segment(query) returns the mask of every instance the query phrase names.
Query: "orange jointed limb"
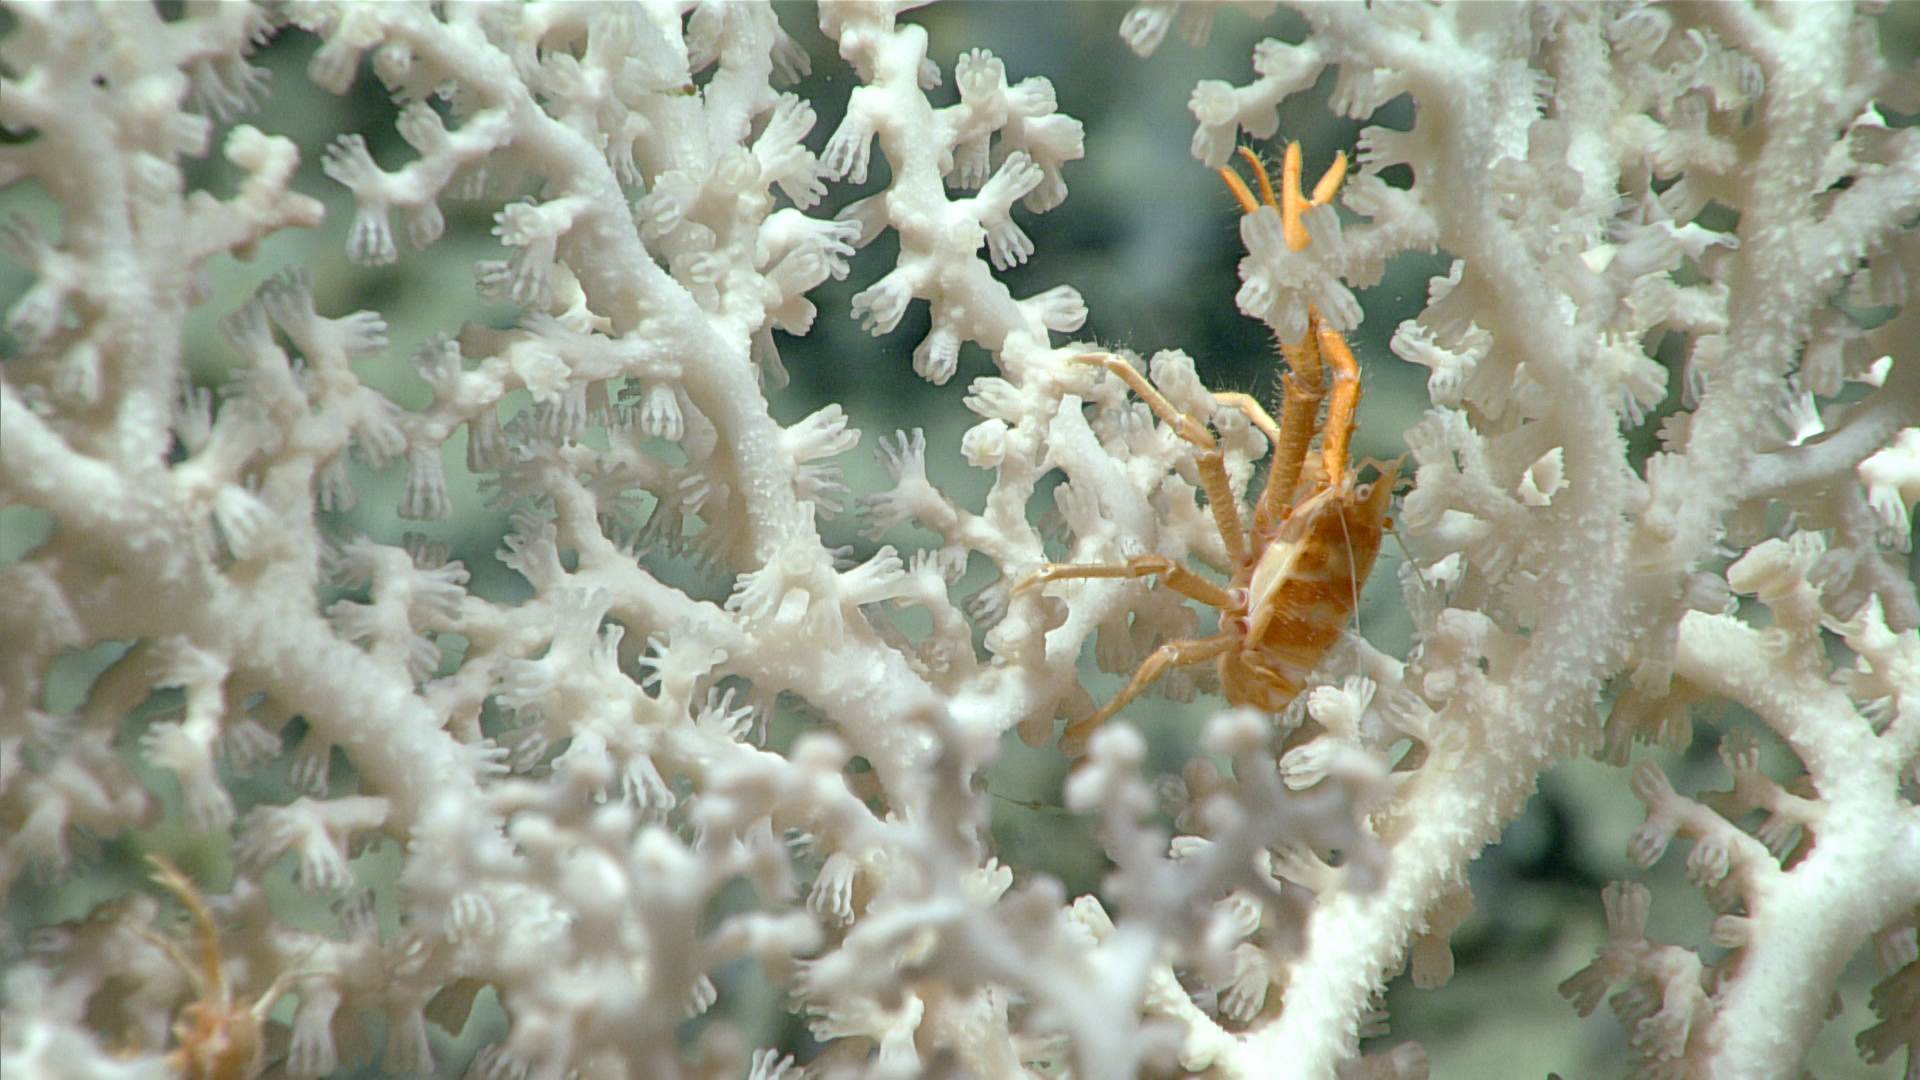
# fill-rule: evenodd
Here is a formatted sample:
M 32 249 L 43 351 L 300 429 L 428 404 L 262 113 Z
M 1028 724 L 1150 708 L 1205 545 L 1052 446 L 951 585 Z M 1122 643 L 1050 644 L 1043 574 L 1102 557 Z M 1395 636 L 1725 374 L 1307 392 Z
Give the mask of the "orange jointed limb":
M 1251 423 L 1267 437 L 1270 443 L 1276 443 L 1279 437 L 1279 427 L 1275 420 L 1251 395 L 1231 391 L 1214 393 L 1215 400 L 1223 407 L 1235 409 L 1245 415 Z
M 1015 586 L 1014 592 L 1019 593 L 1051 581 L 1076 579 L 1139 578 L 1159 575 L 1168 587 L 1190 598 L 1214 607 L 1225 607 L 1230 601 L 1228 590 L 1165 556 L 1140 555 L 1119 563 L 1082 564 L 1062 563 L 1048 564 Z
M 157 853 L 148 853 L 147 860 L 154 869 L 151 879 L 173 893 L 186 909 L 200 943 L 199 964 L 185 963 L 177 953 L 174 961 L 194 976 L 199 991 L 210 996 L 221 997 L 226 993 L 218 930 L 211 912 L 196 886 L 170 860 Z
M 1283 356 L 1289 369 L 1283 376 L 1282 413 L 1266 486 L 1256 508 L 1256 526 L 1268 524 L 1280 517 L 1280 508 L 1291 505 L 1303 473 L 1313 437 L 1317 429 L 1320 406 L 1326 395 L 1325 369 L 1318 336 L 1319 316 L 1317 309 L 1309 305 L 1309 329 L 1298 344 L 1282 346 Z
M 1170 667 L 1191 665 L 1214 659 L 1236 647 L 1242 639 L 1237 633 L 1223 633 L 1200 639 L 1191 639 L 1168 642 L 1156 648 L 1140 666 L 1124 688 L 1091 716 L 1068 725 L 1063 734 L 1062 745 L 1074 748 L 1082 747 L 1088 736 L 1154 683 Z
M 1247 558 L 1249 550 L 1244 527 L 1239 515 L 1238 503 L 1233 494 L 1231 480 L 1226 471 L 1223 455 L 1217 449 L 1201 454 L 1197 464 L 1210 511 L 1229 558 L 1237 564 Z
M 1311 200 L 1311 205 L 1316 207 L 1330 204 L 1339 187 L 1344 180 L 1348 166 L 1348 160 L 1344 151 L 1338 151 L 1334 161 L 1316 184 Z
M 1303 168 L 1301 148 L 1297 142 L 1289 142 L 1283 162 L 1281 215 L 1286 239 L 1290 250 L 1298 252 L 1309 245 L 1311 237 L 1301 218 L 1311 206 L 1301 190 L 1301 181 Z
M 1118 376 L 1181 438 L 1202 450 L 1197 465 L 1210 509 L 1230 557 L 1237 561 L 1246 555 L 1247 549 L 1244 529 L 1217 441 L 1205 422 L 1179 410 L 1136 369 L 1122 358 L 1108 354 L 1088 354 L 1077 358 L 1079 362 L 1098 364 Z
M 1239 152 L 1249 163 L 1253 169 L 1261 191 L 1263 204 L 1280 209 L 1267 171 L 1257 155 L 1247 147 L 1239 147 Z M 1299 174 L 1298 159 L 1298 143 L 1290 144 L 1292 157 L 1295 162 L 1293 175 L 1297 178 Z
M 1105 352 L 1076 356 L 1076 362 L 1100 365 L 1120 378 L 1181 438 L 1204 450 L 1213 450 L 1217 448 L 1216 442 L 1204 424 L 1176 408 L 1143 375 L 1123 358 Z
M 1283 159 L 1281 183 L 1277 194 L 1264 165 L 1250 149 L 1241 146 L 1237 151 L 1251 166 L 1262 196 L 1257 200 L 1244 180 L 1230 166 L 1217 170 L 1241 206 L 1244 213 L 1253 213 L 1262 205 L 1273 207 L 1282 217 L 1284 234 L 1290 250 L 1301 251 L 1311 243 L 1311 236 L 1302 219 L 1309 210 L 1330 204 L 1347 172 L 1348 162 L 1344 152 L 1338 153 L 1334 161 L 1316 184 L 1310 198 L 1302 189 L 1303 163 L 1299 143 L 1288 143 Z
M 1232 168 L 1224 166 L 1217 171 L 1241 206 L 1244 214 L 1251 214 L 1259 208 L 1260 204 L 1254 197 L 1244 181 Z
M 1097 363 L 1121 379 L 1176 434 L 1200 449 L 1200 488 L 1206 491 L 1206 501 L 1228 556 L 1237 561 L 1246 557 L 1246 527 L 1240 523 L 1240 511 L 1233 495 L 1233 481 L 1227 477 L 1227 461 L 1219 453 L 1219 444 L 1204 422 L 1180 411 L 1130 363 L 1111 353 L 1079 357 L 1080 363 Z
M 1334 384 L 1322 448 L 1322 458 L 1329 480 L 1336 480 L 1345 475 L 1349 467 L 1348 461 L 1349 445 L 1361 392 L 1358 363 L 1342 336 L 1337 332 L 1326 328 L 1315 320 L 1320 349 L 1326 360 L 1334 368 Z

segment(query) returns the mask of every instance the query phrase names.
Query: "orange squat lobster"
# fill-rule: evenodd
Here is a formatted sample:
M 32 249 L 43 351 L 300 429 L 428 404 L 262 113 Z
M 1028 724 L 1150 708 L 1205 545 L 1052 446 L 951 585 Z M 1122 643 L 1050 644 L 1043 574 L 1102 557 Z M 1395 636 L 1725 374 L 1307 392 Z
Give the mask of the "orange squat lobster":
M 1293 700 L 1351 619 L 1385 533 L 1398 463 L 1362 462 L 1381 471 L 1380 482 L 1360 483 L 1348 454 L 1361 389 L 1357 362 L 1340 334 L 1325 327 L 1316 308 L 1310 307 L 1308 328 L 1300 342 L 1282 345 L 1284 398 L 1278 423 L 1251 396 L 1232 392 L 1213 395 L 1221 407 L 1239 410 L 1267 437 L 1273 449 L 1269 472 L 1247 528 L 1235 499 L 1216 438 L 1203 419 L 1179 411 L 1128 362 L 1106 353 L 1080 357 L 1119 376 L 1173 432 L 1199 449 L 1198 468 L 1206 498 L 1233 567 L 1224 586 L 1163 555 L 1142 555 L 1114 564 L 1049 564 L 1017 586 L 1019 592 L 1063 579 L 1159 577 L 1172 590 L 1219 610 L 1219 632 L 1207 637 L 1164 642 L 1149 655 L 1119 694 L 1090 716 L 1068 724 L 1061 745 L 1076 755 L 1093 732 L 1171 668 L 1216 660 L 1223 694 L 1230 704 L 1277 712 Z M 1301 251 L 1311 239 L 1301 217 L 1308 209 L 1329 203 L 1346 170 L 1343 154 L 1307 199 L 1300 190 L 1301 154 L 1297 143 L 1286 151 L 1279 200 L 1259 159 L 1242 147 L 1261 187 L 1260 201 L 1232 169 L 1219 170 L 1247 214 L 1269 205 L 1281 213 L 1289 247 Z

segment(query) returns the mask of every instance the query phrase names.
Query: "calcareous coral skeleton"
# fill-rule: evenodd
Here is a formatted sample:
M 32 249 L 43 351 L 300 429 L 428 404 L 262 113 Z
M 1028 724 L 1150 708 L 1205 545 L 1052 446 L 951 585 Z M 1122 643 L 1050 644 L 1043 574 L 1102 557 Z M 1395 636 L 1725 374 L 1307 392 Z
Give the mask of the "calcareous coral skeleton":
M 1528 1034 L 1498 1051 L 1509 1074 L 1768 1080 L 1886 1066 L 1920 1046 L 1920 645 L 1911 538 L 1919 472 L 1920 85 L 1905 5 L 1552 3 L 998 5 L 667 3 L 71 3 L 0 7 L 0 892 L 7 900 L 0 1052 L 8 1080 L 459 1074 L 482 1080 L 675 1077 L 1417 1077 L 1468 1072 L 1512 1022 Z M 1208 341 L 1157 304 L 1223 306 L 1232 284 L 1195 284 L 1199 254 L 1231 251 L 1214 171 L 1289 132 L 1278 192 L 1238 178 L 1240 311 L 1286 348 L 1277 420 L 1249 380 L 1190 360 L 1272 354 Z M 1676 891 L 1649 868 L 1677 845 L 1711 912 L 1694 949 L 1654 939 Z M 1212 656 L 1221 679 L 1186 713 L 1162 713 L 1142 692 L 1193 689 L 1172 667 Z M 1475 1000 L 1503 957 L 1571 1000 Z M 1499 839 L 1562 822 L 1563 846 L 1525 865 Z M 1111 17 L 1137 59 L 1101 52 L 1073 21 Z M 1197 167 L 1153 146 L 1185 103 Z M 1367 482 L 1353 439 L 1411 457 Z M 1638 802 L 1639 823 L 1568 793 L 1591 786 Z M 1388 382 L 1411 370 L 1426 398 L 1397 415 Z M 1206 47 L 1198 86 L 1156 50 Z M 1112 269 L 1153 286 L 1122 300 L 1093 288 Z M 1001 56 L 954 37 L 1017 26 Z M 1454 932 L 1489 945 L 1454 979 Z M 1306 158 L 1338 162 L 1310 194 L 1299 183 Z M 1378 550 L 1391 503 L 1406 558 Z M 1091 234 L 1062 205 L 1123 223 Z M 848 457 L 876 430 L 879 470 Z

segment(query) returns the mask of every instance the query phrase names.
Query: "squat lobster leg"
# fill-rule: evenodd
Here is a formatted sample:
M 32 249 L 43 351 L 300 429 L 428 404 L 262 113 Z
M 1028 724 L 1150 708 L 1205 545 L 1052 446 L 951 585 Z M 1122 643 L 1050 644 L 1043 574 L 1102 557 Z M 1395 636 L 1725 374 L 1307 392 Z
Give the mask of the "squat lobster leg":
M 1225 607 L 1231 600 L 1228 590 L 1167 557 L 1155 555 L 1140 555 L 1119 563 L 1086 564 L 1050 563 L 1016 585 L 1013 591 L 1016 595 L 1049 582 L 1063 579 L 1138 578 L 1159 575 L 1168 587 L 1190 598 L 1215 607 Z
M 1230 168 L 1223 167 L 1217 171 L 1247 215 L 1254 213 L 1263 205 L 1276 209 L 1282 215 L 1284 236 L 1291 250 L 1300 252 L 1310 244 L 1311 236 L 1301 218 L 1310 209 L 1330 204 L 1346 174 L 1347 160 L 1344 152 L 1337 154 L 1334 162 L 1318 181 L 1310 198 L 1302 192 L 1303 159 L 1298 142 L 1289 143 L 1283 160 L 1281 189 L 1278 199 L 1265 167 L 1250 149 L 1239 146 L 1238 151 L 1254 170 L 1262 194 L 1257 200 L 1240 176 Z
M 1084 749 L 1087 738 L 1163 675 L 1168 668 L 1195 664 L 1216 659 L 1240 646 L 1242 637 L 1240 633 L 1226 632 L 1199 639 L 1185 639 L 1167 642 L 1156 648 L 1139 666 L 1125 687 L 1104 705 L 1086 718 L 1069 723 L 1062 734 L 1061 747 L 1071 757 L 1077 757 Z
M 1082 363 L 1098 364 L 1122 379 L 1173 432 L 1202 451 L 1197 463 L 1206 497 L 1229 556 L 1236 564 L 1247 557 L 1247 540 L 1217 440 L 1204 422 L 1177 409 L 1136 369 L 1122 358 L 1108 354 L 1091 354 L 1077 358 Z
M 1269 440 L 1270 445 L 1277 445 L 1280 434 L 1279 426 L 1268 412 L 1250 395 L 1238 392 L 1214 392 L 1215 399 L 1222 407 L 1235 409 L 1243 413 Z

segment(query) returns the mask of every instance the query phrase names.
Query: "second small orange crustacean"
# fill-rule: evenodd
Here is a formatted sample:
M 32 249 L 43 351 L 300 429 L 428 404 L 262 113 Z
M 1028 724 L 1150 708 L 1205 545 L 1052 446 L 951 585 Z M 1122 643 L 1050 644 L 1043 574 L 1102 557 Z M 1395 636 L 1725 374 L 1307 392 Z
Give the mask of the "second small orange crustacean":
M 1216 634 L 1164 642 L 1143 661 L 1123 689 L 1091 715 L 1068 724 L 1061 741 L 1071 754 L 1079 752 L 1089 735 L 1172 668 L 1215 660 L 1222 693 L 1230 704 L 1277 712 L 1292 701 L 1349 624 L 1390 522 L 1389 514 L 1399 462 L 1361 461 L 1381 473 L 1374 482 L 1362 482 L 1349 452 L 1361 390 L 1358 363 L 1341 334 L 1325 325 L 1317 309 L 1310 306 L 1306 331 L 1298 342 L 1282 343 L 1284 393 L 1278 422 L 1249 394 L 1215 393 L 1217 405 L 1243 413 L 1267 438 L 1273 449 L 1265 484 L 1247 519 L 1233 494 L 1222 452 L 1207 419 L 1180 411 L 1124 358 L 1101 352 L 1077 359 L 1103 367 L 1125 382 L 1177 436 L 1196 447 L 1199 477 L 1231 565 L 1224 585 L 1164 555 L 1145 554 L 1115 563 L 1050 563 L 1017 585 L 1017 592 L 1068 579 L 1157 577 L 1170 589 L 1219 611 Z M 1280 214 L 1288 247 L 1302 251 L 1311 239 L 1302 215 L 1330 202 L 1346 171 L 1342 154 L 1308 197 L 1301 189 L 1301 151 L 1296 142 L 1287 148 L 1278 195 L 1258 157 L 1242 147 L 1260 187 L 1258 199 L 1232 168 L 1219 170 L 1247 214 L 1269 206 Z
M 192 952 L 170 938 L 156 939 L 176 966 L 189 976 L 199 996 L 180 1007 L 172 1032 L 179 1045 L 166 1056 L 170 1068 L 184 1080 L 255 1080 L 266 1070 L 266 1020 L 268 1011 L 290 984 L 292 975 L 282 975 L 255 1002 L 238 1001 L 226 975 L 219 930 L 207 902 L 194 882 L 162 855 L 150 854 L 147 859 L 154 869 L 153 880 L 175 895 L 186 908 L 192 930 Z

